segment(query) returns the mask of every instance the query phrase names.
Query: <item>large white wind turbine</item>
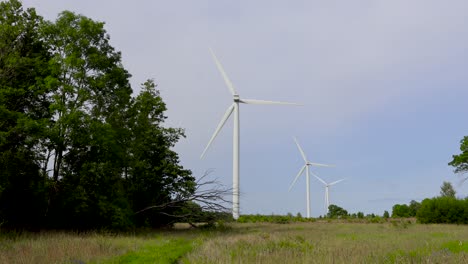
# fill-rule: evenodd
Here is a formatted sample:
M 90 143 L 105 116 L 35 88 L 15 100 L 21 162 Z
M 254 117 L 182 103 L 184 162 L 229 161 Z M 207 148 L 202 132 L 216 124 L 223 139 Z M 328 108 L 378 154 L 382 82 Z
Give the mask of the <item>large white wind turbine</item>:
M 329 183 L 327 183 L 322 179 L 315 174 L 313 173 L 311 174 L 314 176 L 320 181 L 324 184 L 325 188 L 325 203 L 327 214 L 328 212 L 330 203 L 329 202 L 329 187 L 338 183 L 346 179 L 342 179 Z
M 201 156 L 203 158 L 207 150 L 222 128 L 229 117 L 234 111 L 234 120 L 233 143 L 233 205 L 232 212 L 234 220 L 239 218 L 239 177 L 240 161 L 239 148 L 240 150 L 239 141 L 240 128 L 239 119 L 239 103 L 268 105 L 272 104 L 291 105 L 300 105 L 295 103 L 282 102 L 247 99 L 241 99 L 217 58 L 213 51 L 210 49 L 213 58 L 215 63 L 231 93 L 233 96 L 233 103 L 229 107 L 222 118 L 215 131 L 208 143 Z
M 303 159 L 304 159 L 305 165 L 301 167 L 301 168 L 299 172 L 292 183 L 289 188 L 289 192 L 290 191 L 292 187 L 293 187 L 297 180 L 302 174 L 305 169 L 306 171 L 306 177 L 307 207 L 307 217 L 310 218 L 310 183 L 309 170 L 309 166 L 330 167 L 332 167 L 332 165 L 309 162 L 304 152 L 296 139 L 297 138 L 293 138 L 300 152 Z

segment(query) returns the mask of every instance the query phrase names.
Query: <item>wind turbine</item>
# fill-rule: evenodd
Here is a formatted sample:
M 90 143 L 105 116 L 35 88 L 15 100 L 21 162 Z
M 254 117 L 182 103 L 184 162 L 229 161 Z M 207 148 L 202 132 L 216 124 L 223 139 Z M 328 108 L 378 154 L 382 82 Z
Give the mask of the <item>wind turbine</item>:
M 309 162 L 304 152 L 295 137 L 293 137 L 294 140 L 300 152 L 303 159 L 304 159 L 305 165 L 302 166 L 299 172 L 292 183 L 289 188 L 289 192 L 290 191 L 296 182 L 298 178 L 302 175 L 303 171 L 306 170 L 306 177 L 307 207 L 307 217 L 310 218 L 310 185 L 309 166 L 330 167 L 332 167 L 332 165 Z
M 315 174 L 313 173 L 311 174 L 314 176 L 325 185 L 325 204 L 327 212 L 327 214 L 329 209 L 328 209 L 330 204 L 329 203 L 329 187 L 338 183 L 346 179 L 341 179 L 333 182 L 331 183 L 327 183 L 322 179 Z
M 295 103 L 294 103 L 250 99 L 241 99 L 234 87 L 231 81 L 230 81 L 221 64 L 212 50 L 210 49 L 211 54 L 215 63 L 223 78 L 233 97 L 233 103 L 229 106 L 204 150 L 200 158 L 202 159 L 213 141 L 216 137 L 229 117 L 234 111 L 233 146 L 233 206 L 232 210 L 233 218 L 237 220 L 239 217 L 239 182 L 240 156 L 239 152 L 240 148 L 239 144 L 240 140 L 239 136 L 240 134 L 239 103 L 251 104 L 270 105 L 276 104 L 287 105 L 300 105 Z

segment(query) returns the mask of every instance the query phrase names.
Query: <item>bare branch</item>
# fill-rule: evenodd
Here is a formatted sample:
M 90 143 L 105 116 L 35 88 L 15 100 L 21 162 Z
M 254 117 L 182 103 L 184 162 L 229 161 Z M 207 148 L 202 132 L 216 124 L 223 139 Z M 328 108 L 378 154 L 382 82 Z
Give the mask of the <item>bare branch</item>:
M 197 204 L 203 212 L 210 212 L 227 213 L 230 209 L 225 205 L 231 203 L 225 197 L 232 192 L 232 188 L 227 188 L 217 179 L 208 179 L 209 174 L 213 171 L 209 170 L 204 173 L 196 182 L 195 190 L 192 194 L 181 193 L 177 194 L 171 201 L 161 204 L 149 206 L 138 211 L 135 213 L 138 214 L 153 209 L 157 209 L 161 210 L 168 209 L 179 209 L 185 207 L 189 201 Z M 182 218 L 193 216 L 193 213 L 176 214 L 172 214 L 165 212 L 160 212 L 160 213 L 171 217 Z

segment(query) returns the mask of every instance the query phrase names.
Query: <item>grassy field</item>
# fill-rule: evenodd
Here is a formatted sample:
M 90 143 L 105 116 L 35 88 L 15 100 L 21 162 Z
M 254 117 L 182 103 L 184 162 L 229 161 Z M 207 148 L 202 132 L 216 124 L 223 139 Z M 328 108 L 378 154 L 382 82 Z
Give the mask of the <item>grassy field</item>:
M 154 231 L 138 234 L 117 235 L 92 233 L 85 234 L 61 233 L 24 234 L 3 234 L 0 238 L 0 263 L 351 263 L 468 263 L 468 226 L 456 225 L 424 225 L 409 223 L 405 221 L 389 223 L 364 223 L 324 222 L 277 224 L 255 223 L 233 224 L 225 228 L 210 230 L 179 229 L 167 231 Z

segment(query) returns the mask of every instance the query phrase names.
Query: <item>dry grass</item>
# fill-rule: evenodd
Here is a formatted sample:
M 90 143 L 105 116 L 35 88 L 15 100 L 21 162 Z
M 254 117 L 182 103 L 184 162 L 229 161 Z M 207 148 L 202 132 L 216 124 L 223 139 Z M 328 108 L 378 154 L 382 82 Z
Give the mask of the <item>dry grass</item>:
M 13 264 L 26 263 L 44 264 L 55 263 L 122 263 L 119 256 L 128 261 L 123 261 L 123 263 L 139 263 L 132 260 L 138 258 L 137 254 L 151 250 L 168 251 L 167 247 L 171 247 L 180 251 L 180 245 L 189 250 L 191 245 L 188 245 L 191 240 L 196 241 L 197 232 L 177 231 L 151 231 L 145 234 L 131 235 L 126 234 L 119 235 L 92 233 L 82 234 L 58 232 L 46 232 L 37 234 L 29 233 L 19 235 L 3 234 L 0 238 L 0 263 L 9 263 Z
M 276 224 L 251 224 L 235 225 L 233 229 L 238 231 L 221 235 L 208 240 L 196 250 L 191 252 L 185 257 L 184 262 L 189 263 L 468 263 L 468 238 L 468 230 L 467 226 L 441 225 L 418 225 L 405 222 L 392 224 L 388 223 L 381 224 L 331 223 L 318 222 L 314 223 Z
M 127 250 L 132 247 L 132 244 L 138 245 L 137 239 L 135 239 L 96 234 L 81 234 L 48 232 L 39 234 L 25 234 L 13 237 L 2 237 L 0 241 L 0 263 L 67 263 L 85 263 L 93 259 L 97 259 L 109 257 L 118 254 L 123 254 Z
M 4 235 L 0 237 L 0 263 L 173 263 L 178 259 L 184 263 L 468 263 L 468 227 L 452 225 L 420 225 L 405 221 L 371 224 L 361 223 L 329 222 L 280 224 L 233 224 L 230 228 L 222 230 L 195 230 L 177 226 L 177 230 L 153 232 L 136 235 L 117 235 L 92 233 L 82 234 L 51 232 L 40 234 L 27 234 L 12 236 Z

